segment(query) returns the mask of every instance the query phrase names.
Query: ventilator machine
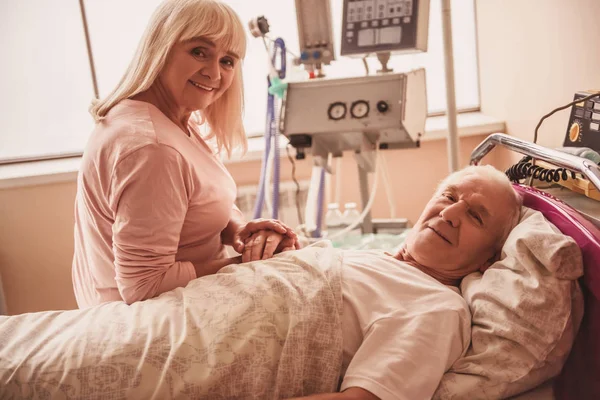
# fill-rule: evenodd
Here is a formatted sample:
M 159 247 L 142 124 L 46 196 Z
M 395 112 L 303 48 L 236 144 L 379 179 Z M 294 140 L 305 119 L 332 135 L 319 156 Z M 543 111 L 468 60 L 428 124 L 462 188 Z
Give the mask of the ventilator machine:
M 391 55 L 427 51 L 430 0 L 343 0 L 342 23 L 339 54 L 343 57 L 377 57 L 381 68 L 375 73 L 355 77 L 333 78 L 327 76 L 326 66 L 336 62 L 336 42 L 333 37 L 331 5 L 327 0 L 295 0 L 298 29 L 299 52 L 293 59 L 294 65 L 303 66 L 309 78 L 301 81 L 286 80 L 286 64 L 287 52 L 285 42 L 280 38 L 273 40 L 269 37 L 269 24 L 264 16 L 253 19 L 249 24 L 251 33 L 264 41 L 269 57 L 270 69 L 268 78 L 269 86 L 265 151 L 254 217 L 259 217 L 263 207 L 265 189 L 270 179 L 266 173 L 272 170 L 272 217 L 277 219 L 279 169 L 280 133 L 285 136 L 295 151 L 295 160 L 301 160 L 310 154 L 314 164 L 305 217 L 304 231 L 313 238 L 322 238 L 325 175 L 333 172 L 332 163 L 345 152 L 353 152 L 359 173 L 362 212 L 355 222 L 335 235 L 343 235 L 359 226 L 363 233 L 372 233 L 385 228 L 385 224 L 407 223 L 404 219 L 373 221 L 370 212 L 377 185 L 377 175 L 384 166 L 378 156 L 380 150 L 418 147 L 425 130 L 427 107 L 425 70 L 394 71 L 387 65 Z M 368 174 L 373 174 L 372 187 L 369 189 Z

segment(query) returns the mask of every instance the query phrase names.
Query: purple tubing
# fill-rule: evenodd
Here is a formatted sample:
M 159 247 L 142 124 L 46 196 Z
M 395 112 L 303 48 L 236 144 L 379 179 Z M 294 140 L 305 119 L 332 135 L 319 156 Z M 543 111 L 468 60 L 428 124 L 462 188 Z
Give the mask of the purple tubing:
M 264 203 L 264 193 L 267 177 L 266 178 L 267 164 L 271 149 L 271 140 L 273 140 L 274 152 L 274 170 L 272 208 L 273 206 L 271 218 L 278 219 L 280 178 L 280 160 L 279 137 L 278 127 L 275 124 L 275 97 L 269 93 L 268 95 L 265 140 L 265 151 L 262 162 L 261 169 L 261 173 L 257 197 L 254 209 L 253 218 L 256 219 L 261 217 Z M 283 39 L 279 38 L 275 40 L 275 45 L 272 60 L 273 65 L 275 65 L 277 50 L 279 47 L 281 59 L 281 70 L 278 71 L 280 79 L 285 78 L 286 72 L 286 51 Z M 270 78 L 267 85 L 271 86 Z
M 272 106 L 274 100 L 272 95 L 268 94 L 267 114 L 266 125 L 265 146 L 265 152 L 263 156 L 261 168 L 261 172 L 258 191 L 252 219 L 260 218 L 262 214 L 262 210 L 264 203 L 264 192 L 266 181 L 266 175 L 267 165 L 271 147 L 271 125 L 273 107 Z
M 273 188 L 272 211 L 271 219 L 278 219 L 279 202 L 280 176 L 280 160 L 279 137 L 279 133 L 277 127 L 274 127 L 272 134 L 273 138 L 274 163 L 273 180 Z M 273 121 L 273 125 L 275 124 L 274 111 L 272 117 Z

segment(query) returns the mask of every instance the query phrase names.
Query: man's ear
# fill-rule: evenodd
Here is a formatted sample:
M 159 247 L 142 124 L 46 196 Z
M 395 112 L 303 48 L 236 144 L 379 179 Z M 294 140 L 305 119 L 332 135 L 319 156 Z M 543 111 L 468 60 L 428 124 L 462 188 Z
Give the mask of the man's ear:
M 480 272 L 483 273 L 492 265 L 497 261 L 500 259 L 500 252 L 496 252 L 493 256 L 488 259 L 479 269 Z

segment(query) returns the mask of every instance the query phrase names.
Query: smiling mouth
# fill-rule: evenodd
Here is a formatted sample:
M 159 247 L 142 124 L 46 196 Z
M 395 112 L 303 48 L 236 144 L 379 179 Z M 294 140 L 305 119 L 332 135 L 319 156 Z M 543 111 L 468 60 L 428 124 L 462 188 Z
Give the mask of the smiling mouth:
M 452 243 L 443 235 L 439 232 L 433 228 L 429 226 L 428 228 L 430 229 L 441 238 L 448 243 L 452 245 Z
M 192 85 L 196 87 L 210 92 L 216 89 L 216 88 L 211 87 L 203 85 L 200 84 L 191 80 L 188 80 Z

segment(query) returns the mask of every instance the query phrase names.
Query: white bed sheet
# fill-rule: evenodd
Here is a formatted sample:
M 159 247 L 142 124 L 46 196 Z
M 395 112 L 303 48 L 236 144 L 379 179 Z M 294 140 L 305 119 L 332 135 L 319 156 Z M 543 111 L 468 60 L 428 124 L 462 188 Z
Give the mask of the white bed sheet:
M 128 306 L 122 302 L 107 303 L 90 309 L 34 313 L 0 318 L 0 398 L 22 399 L 39 398 L 66 399 L 170 399 L 223 398 L 258 399 L 283 398 L 336 391 L 342 360 L 341 309 L 341 263 L 338 251 L 328 246 L 316 251 L 289 252 L 267 261 L 225 267 L 217 274 L 194 280 L 185 288 L 180 288 L 153 299 Z

